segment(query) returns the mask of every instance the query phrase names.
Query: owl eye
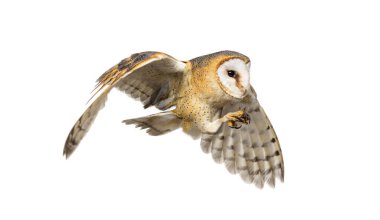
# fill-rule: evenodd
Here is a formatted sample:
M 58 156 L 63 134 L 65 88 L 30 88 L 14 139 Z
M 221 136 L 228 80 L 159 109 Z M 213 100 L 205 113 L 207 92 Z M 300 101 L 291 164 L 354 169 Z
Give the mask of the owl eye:
M 234 78 L 236 75 L 237 74 L 236 71 L 232 70 L 228 70 L 227 72 L 228 76 Z

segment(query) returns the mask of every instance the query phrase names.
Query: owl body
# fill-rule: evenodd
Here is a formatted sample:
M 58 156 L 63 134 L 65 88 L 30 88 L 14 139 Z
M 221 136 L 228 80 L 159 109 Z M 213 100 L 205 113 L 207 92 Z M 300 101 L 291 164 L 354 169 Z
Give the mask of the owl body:
M 213 160 L 219 163 L 223 162 L 230 173 L 238 173 L 246 183 L 252 183 L 261 188 L 266 183 L 274 187 L 276 177 L 283 181 L 284 175 L 284 169 L 281 149 L 272 125 L 258 101 L 256 93 L 250 84 L 250 61 L 248 57 L 239 53 L 231 51 L 223 51 L 199 57 L 186 61 L 180 61 L 166 54 L 158 52 L 146 52 L 134 54 L 130 57 L 123 60 L 103 74 L 99 79 L 94 95 L 98 95 L 75 124 L 70 132 L 65 144 L 64 151 L 66 157 L 70 156 L 89 129 L 99 110 L 104 106 L 109 92 L 112 88 L 116 88 L 126 93 L 133 98 L 142 102 L 145 108 L 153 106 L 162 111 L 156 114 L 138 118 L 124 120 L 124 124 L 132 124 L 146 130 L 149 135 L 162 135 L 180 128 L 195 139 L 201 136 L 201 148 L 206 153 L 211 153 Z
M 249 63 L 249 58 L 237 53 L 231 52 L 228 57 L 223 53 L 218 53 L 204 56 L 193 59 L 186 63 L 186 71 L 179 90 L 179 95 L 176 103 L 176 107 L 173 111 L 177 116 L 184 119 L 182 126 L 184 132 L 187 133 L 196 138 L 202 133 L 207 133 L 207 124 L 211 123 L 216 117 L 220 115 L 222 107 L 228 104 L 239 101 L 238 99 L 228 94 L 221 88 L 219 80 L 217 78 L 216 72 L 221 63 L 229 59 L 232 59 L 236 57 L 243 57 L 245 62 Z

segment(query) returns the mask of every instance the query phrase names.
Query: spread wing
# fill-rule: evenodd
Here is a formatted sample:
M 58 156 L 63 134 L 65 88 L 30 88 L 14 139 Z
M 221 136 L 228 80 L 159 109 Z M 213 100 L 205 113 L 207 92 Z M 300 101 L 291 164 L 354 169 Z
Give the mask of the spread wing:
M 230 128 L 224 123 L 219 129 L 216 134 L 203 134 L 201 142 L 202 150 L 207 153 L 211 152 L 213 158 L 216 162 L 220 163 L 224 161 L 226 167 L 230 173 L 234 174 L 239 173 L 243 180 L 248 183 L 253 183 L 261 189 L 265 182 L 274 187 L 276 178 L 284 181 L 284 166 L 282 154 L 278 139 L 274 130 L 267 116 L 257 100 L 255 92 L 252 87 L 250 92 L 247 96 L 241 103 L 225 106 L 222 111 L 222 116 L 230 112 L 234 112 L 243 109 L 250 115 L 251 121 L 249 125 L 244 125 L 239 129 Z
M 92 102 L 86 110 L 74 125 L 67 138 L 64 148 L 63 154 L 66 155 L 66 158 L 70 156 L 88 131 L 98 112 L 105 104 L 109 91 L 115 87 L 143 103 L 145 108 L 154 106 L 161 110 L 164 110 L 174 105 L 176 98 L 175 94 L 183 75 L 184 69 L 186 64 L 166 54 L 158 52 L 142 52 L 130 56 L 101 75 L 97 81 L 98 83 L 94 91 Z

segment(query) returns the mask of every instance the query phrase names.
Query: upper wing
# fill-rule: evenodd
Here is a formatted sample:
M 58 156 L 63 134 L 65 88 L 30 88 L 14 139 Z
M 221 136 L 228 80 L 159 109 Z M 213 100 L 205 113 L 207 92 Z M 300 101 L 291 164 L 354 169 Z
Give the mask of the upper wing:
M 251 91 L 241 103 L 237 104 L 232 104 L 223 108 L 222 112 L 222 116 L 230 112 L 234 112 L 243 109 L 250 115 L 251 121 L 249 125 L 244 125 L 239 129 L 230 128 L 224 123 L 216 134 L 202 134 L 201 146 L 204 152 L 211 152 L 213 159 L 219 163 L 224 162 L 230 173 L 239 173 L 243 180 L 249 183 L 253 183 L 261 189 L 266 181 L 271 187 L 275 187 L 275 178 L 278 178 L 282 181 L 284 180 L 284 166 L 282 154 L 278 139 L 274 130 L 270 122 L 263 109 L 260 105 L 256 97 L 255 91 L 251 87 Z
M 110 69 L 99 77 L 97 86 L 94 91 L 94 96 L 99 95 L 80 117 L 71 130 L 67 138 L 64 148 L 63 154 L 69 157 L 73 152 L 89 129 L 97 114 L 104 105 L 106 101 L 108 92 L 114 87 L 118 88 L 134 98 L 139 100 L 143 103 L 145 108 L 153 105 L 162 110 L 163 110 L 175 105 L 175 98 L 176 90 L 181 80 L 186 64 L 166 54 L 158 52 L 143 52 L 132 55 Z

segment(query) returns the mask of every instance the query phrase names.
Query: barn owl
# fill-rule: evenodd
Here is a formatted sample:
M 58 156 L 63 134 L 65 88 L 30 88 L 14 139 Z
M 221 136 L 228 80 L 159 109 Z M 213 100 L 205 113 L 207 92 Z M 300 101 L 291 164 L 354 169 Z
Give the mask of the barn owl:
M 231 51 L 222 51 L 202 56 L 186 61 L 180 61 L 164 53 L 158 52 L 144 52 L 134 54 L 114 66 L 99 77 L 92 101 L 89 106 L 75 124 L 68 135 L 63 152 L 67 159 L 71 155 L 89 129 L 99 110 L 104 106 L 108 94 L 112 88 L 117 88 L 132 97 L 142 102 L 145 108 L 154 106 L 162 112 L 148 116 L 124 120 L 123 123 L 146 129 L 147 133 L 154 136 L 165 134 L 179 128 L 195 139 L 201 137 L 201 149 L 206 153 L 211 153 L 213 159 L 218 163 L 224 163 L 228 171 L 233 174 L 239 174 L 245 182 L 252 183 L 261 189 L 266 183 L 274 188 L 276 179 L 284 181 L 284 167 L 282 153 L 277 136 L 269 120 L 257 99 L 256 92 L 250 84 L 250 59 L 245 55 Z

